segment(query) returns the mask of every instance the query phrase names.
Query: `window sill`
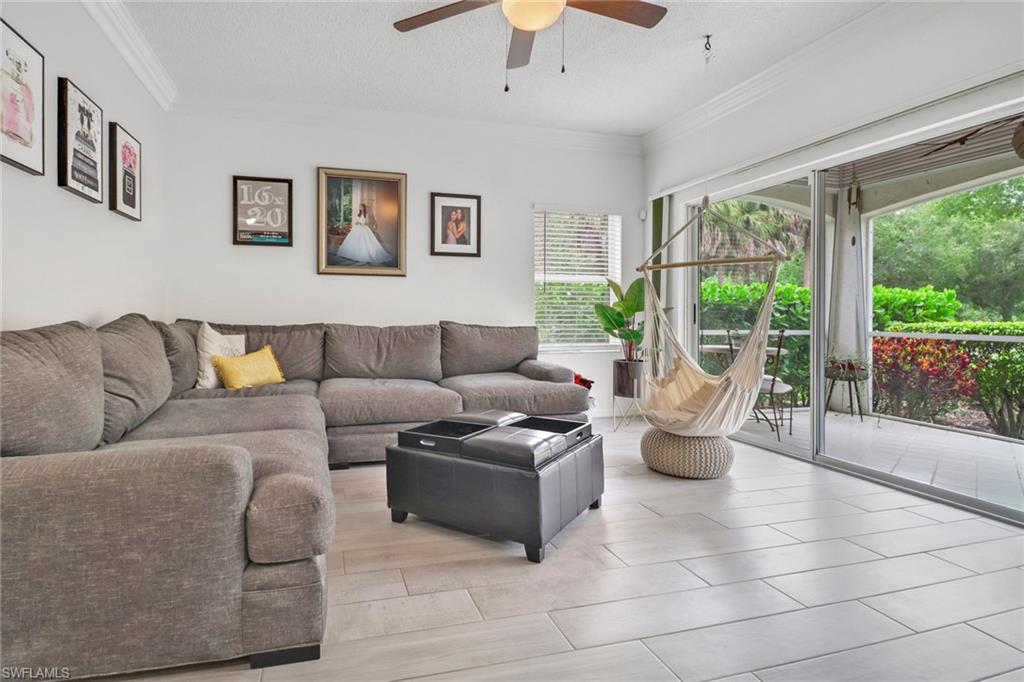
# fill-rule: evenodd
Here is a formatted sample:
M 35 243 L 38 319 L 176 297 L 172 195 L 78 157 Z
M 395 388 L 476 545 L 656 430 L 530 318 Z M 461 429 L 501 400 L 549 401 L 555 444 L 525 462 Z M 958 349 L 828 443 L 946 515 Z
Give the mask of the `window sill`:
M 612 353 L 621 354 L 621 347 L 619 344 L 609 343 L 606 344 L 595 343 L 591 344 L 541 344 L 539 347 L 539 354 L 566 354 L 589 353 L 598 353 L 605 354 Z

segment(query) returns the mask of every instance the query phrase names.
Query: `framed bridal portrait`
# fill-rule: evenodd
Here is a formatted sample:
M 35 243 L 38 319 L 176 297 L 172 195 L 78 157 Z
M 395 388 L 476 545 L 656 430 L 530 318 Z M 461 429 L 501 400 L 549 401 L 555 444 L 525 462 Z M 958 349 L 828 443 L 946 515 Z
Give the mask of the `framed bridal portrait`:
M 440 193 L 431 193 L 431 255 L 480 257 L 481 196 L 471 195 Z
M 401 276 L 406 275 L 406 174 L 320 167 L 318 171 L 318 274 Z

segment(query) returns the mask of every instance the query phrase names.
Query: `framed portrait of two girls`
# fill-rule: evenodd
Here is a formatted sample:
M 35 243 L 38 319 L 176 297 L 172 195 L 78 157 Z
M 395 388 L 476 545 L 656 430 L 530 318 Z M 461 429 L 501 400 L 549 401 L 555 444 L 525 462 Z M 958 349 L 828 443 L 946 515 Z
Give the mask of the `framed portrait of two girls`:
M 481 196 L 471 195 L 440 193 L 431 193 L 431 255 L 444 256 L 458 256 L 481 257 Z

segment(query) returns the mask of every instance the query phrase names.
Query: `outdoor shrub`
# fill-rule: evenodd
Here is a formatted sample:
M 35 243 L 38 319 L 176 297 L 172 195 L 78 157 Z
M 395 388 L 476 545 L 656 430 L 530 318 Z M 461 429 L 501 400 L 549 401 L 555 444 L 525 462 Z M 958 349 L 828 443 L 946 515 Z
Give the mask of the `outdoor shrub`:
M 873 288 L 873 315 L 874 329 L 888 329 L 890 325 L 896 322 L 913 323 L 924 322 L 951 321 L 956 319 L 956 315 L 961 306 L 953 289 L 936 290 L 930 285 L 915 289 L 891 288 L 876 284 Z
M 928 286 L 917 289 L 903 289 L 874 286 L 874 313 L 876 329 L 886 329 L 891 324 L 954 320 L 960 305 L 953 290 L 937 291 Z M 701 282 L 701 322 L 704 329 L 747 330 L 753 324 L 767 288 L 767 284 L 763 282 L 750 283 L 724 282 L 709 278 Z M 781 283 L 777 285 L 771 325 L 772 329 L 808 330 L 810 325 L 810 289 L 804 286 Z M 806 405 L 809 399 L 809 376 L 810 344 L 808 336 L 789 336 L 784 343 L 788 353 L 783 359 L 779 375 L 786 383 L 793 386 L 799 403 Z M 711 362 L 709 370 L 717 372 L 723 368 Z M 705 342 L 724 342 L 721 338 L 712 339 L 704 338 Z
M 923 333 L 973 334 L 980 335 L 1009 336 L 1024 336 L 1024 322 L 955 321 L 945 321 L 943 322 L 919 322 L 915 323 L 895 322 L 888 325 L 887 330 Z
M 720 282 L 712 278 L 701 282 L 701 321 L 704 329 L 747 330 L 753 324 L 765 295 L 768 285 L 763 282 L 748 283 Z M 810 289 L 794 284 L 777 284 L 771 325 L 771 329 L 808 330 L 810 321 Z M 783 359 L 779 371 L 779 378 L 794 388 L 797 404 L 806 405 L 809 400 L 809 372 L 810 344 L 808 336 L 787 336 L 783 344 L 788 353 Z M 717 358 L 720 362 L 710 361 L 707 368 L 714 372 L 721 372 L 728 363 L 728 358 Z M 704 338 L 705 342 L 724 342 L 724 338 Z
M 978 400 L 990 423 L 998 434 L 1018 439 L 1024 439 L 1024 347 L 1014 346 L 997 353 L 982 362 L 977 374 Z
M 977 369 L 978 390 L 976 401 L 996 433 L 1019 439 L 1024 438 L 1024 353 L 1021 346 L 1003 342 L 959 341 L 960 349 L 967 354 Z M 1002 322 L 955 321 L 951 322 L 895 323 L 890 325 L 888 330 L 922 333 L 968 334 L 998 336 L 1024 336 L 1024 322 Z
M 978 386 L 975 378 L 976 366 L 969 354 L 955 341 L 926 339 L 877 337 L 873 341 L 873 371 L 875 386 L 875 409 L 879 412 L 916 420 L 928 421 L 955 408 L 978 392 Z

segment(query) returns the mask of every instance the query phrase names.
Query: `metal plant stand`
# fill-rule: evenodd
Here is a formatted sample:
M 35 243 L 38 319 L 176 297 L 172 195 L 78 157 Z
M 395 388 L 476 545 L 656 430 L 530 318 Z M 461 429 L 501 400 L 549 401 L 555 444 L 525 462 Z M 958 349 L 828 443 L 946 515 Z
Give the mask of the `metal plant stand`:
M 612 397 L 612 409 L 613 431 L 617 431 L 618 427 L 631 425 L 634 415 L 642 410 L 639 400 L 641 390 L 640 386 L 643 367 L 643 363 L 638 361 L 615 360 L 614 369 Z M 620 401 L 627 401 L 624 410 L 620 409 Z

